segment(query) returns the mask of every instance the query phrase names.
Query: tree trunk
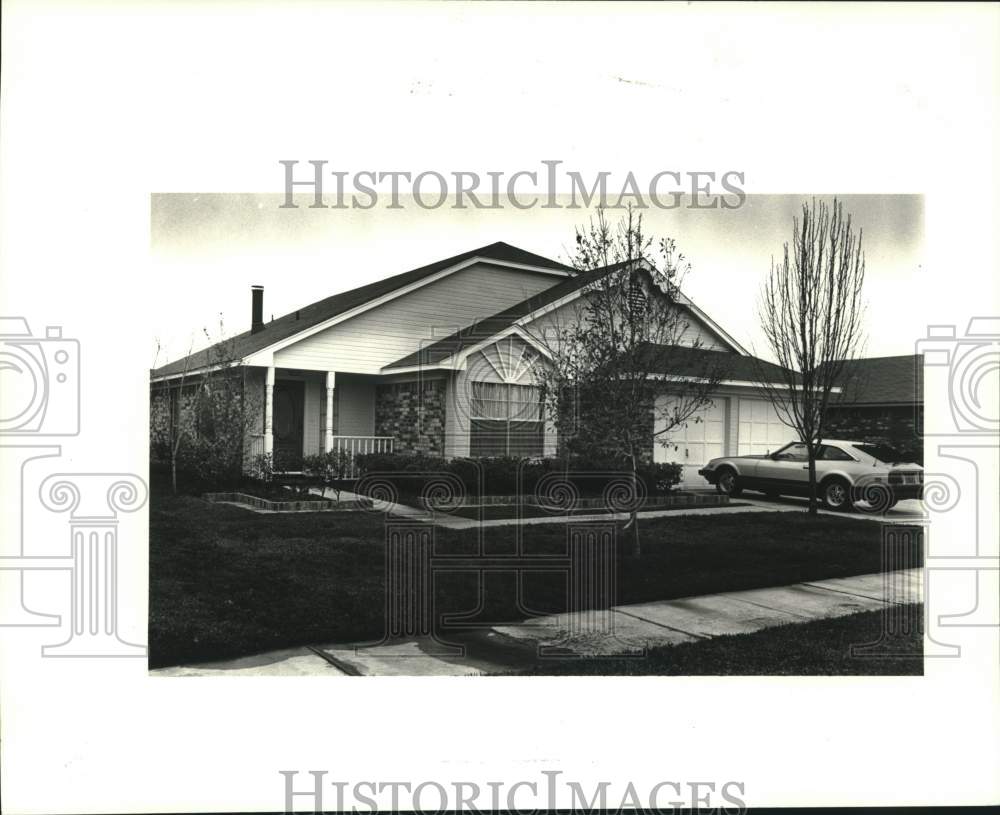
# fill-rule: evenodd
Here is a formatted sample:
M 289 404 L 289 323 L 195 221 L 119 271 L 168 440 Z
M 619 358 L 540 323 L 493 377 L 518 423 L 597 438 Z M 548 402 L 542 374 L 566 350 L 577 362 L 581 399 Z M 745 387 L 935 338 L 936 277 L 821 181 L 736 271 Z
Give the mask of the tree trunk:
M 810 447 L 808 451 L 808 467 L 809 489 L 809 506 L 808 513 L 811 515 L 818 515 L 817 491 L 816 476 L 815 451 Z
M 633 539 L 633 556 L 638 560 L 641 556 L 641 545 L 638 527 L 638 509 L 637 504 L 633 503 L 633 508 L 630 513 L 630 519 L 629 523 L 632 527 Z M 637 461 L 634 453 L 630 456 L 632 470 L 633 486 L 638 495 Z
M 171 454 L 171 475 L 172 491 L 175 496 L 177 493 L 177 475 L 176 452 L 172 451 Z

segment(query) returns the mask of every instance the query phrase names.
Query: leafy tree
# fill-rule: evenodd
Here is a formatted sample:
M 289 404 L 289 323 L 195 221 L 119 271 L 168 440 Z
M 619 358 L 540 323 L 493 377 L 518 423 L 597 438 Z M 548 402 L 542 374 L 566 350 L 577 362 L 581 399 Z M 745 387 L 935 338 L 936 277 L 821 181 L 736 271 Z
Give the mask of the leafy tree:
M 541 382 L 546 414 L 555 425 L 564 453 L 581 461 L 604 461 L 629 470 L 638 493 L 637 468 L 657 444 L 670 445 L 671 434 L 690 421 L 699 421 L 698 412 L 707 406 L 724 373 L 715 355 L 705 352 L 699 340 L 691 340 L 691 313 L 680 287 L 691 268 L 670 237 L 655 241 L 644 233 L 641 216 L 630 209 L 616 225 L 609 223 L 602 209 L 586 227 L 576 229 L 573 266 L 585 282 L 582 296 L 568 314 L 555 312 L 538 332 L 548 363 L 535 368 L 536 381 Z M 641 555 L 637 518 L 638 501 L 632 501 L 626 528 L 633 530 L 633 555 Z

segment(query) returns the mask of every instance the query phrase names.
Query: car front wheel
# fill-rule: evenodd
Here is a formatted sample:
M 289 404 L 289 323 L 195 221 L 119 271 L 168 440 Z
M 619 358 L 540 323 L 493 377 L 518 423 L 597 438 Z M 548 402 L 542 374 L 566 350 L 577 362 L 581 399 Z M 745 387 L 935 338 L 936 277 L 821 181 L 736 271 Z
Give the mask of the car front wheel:
M 836 511 L 843 511 L 851 508 L 850 487 L 846 482 L 840 479 L 831 479 L 822 486 L 821 495 L 824 506 L 828 509 Z
M 742 489 L 738 483 L 735 471 L 729 468 L 723 468 L 719 473 L 716 484 L 717 491 L 722 494 L 734 497 L 738 496 L 742 493 Z

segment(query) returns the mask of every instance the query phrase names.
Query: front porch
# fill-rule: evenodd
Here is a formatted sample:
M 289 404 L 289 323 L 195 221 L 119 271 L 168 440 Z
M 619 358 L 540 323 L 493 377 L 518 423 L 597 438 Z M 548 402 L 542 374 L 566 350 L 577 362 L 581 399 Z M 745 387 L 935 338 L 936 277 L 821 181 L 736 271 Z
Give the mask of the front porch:
M 305 457 L 335 450 L 347 451 L 353 460 L 358 453 L 392 453 L 396 449 L 395 437 L 375 434 L 375 406 L 377 377 L 339 372 L 323 372 L 271 367 L 267 368 L 247 368 L 247 386 L 251 396 L 256 395 L 259 405 L 247 446 L 247 461 L 252 462 L 264 454 L 271 454 L 280 469 L 287 472 L 300 470 Z

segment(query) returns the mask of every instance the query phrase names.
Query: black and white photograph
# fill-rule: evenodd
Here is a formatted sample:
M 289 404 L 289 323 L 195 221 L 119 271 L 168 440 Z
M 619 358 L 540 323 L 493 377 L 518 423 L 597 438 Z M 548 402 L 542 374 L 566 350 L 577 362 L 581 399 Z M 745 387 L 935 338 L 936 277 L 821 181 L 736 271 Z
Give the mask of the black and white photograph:
M 0 10 L 0 806 L 12 815 L 282 812 L 747 812 L 755 809 L 983 807 L 1000 803 L 1000 174 L 1000 6 L 980 3 L 518 2 L 310 0 L 7 0 Z
M 197 342 L 201 347 L 154 366 L 150 374 L 150 668 L 160 675 L 341 675 L 624 674 L 922 674 L 923 456 L 922 349 L 900 339 L 892 292 L 920 267 L 923 203 L 919 196 L 820 197 L 677 194 L 672 209 L 647 214 L 644 195 L 606 191 L 613 178 L 599 177 L 590 209 L 574 194 L 556 201 L 549 256 L 500 240 L 305 303 L 298 288 L 312 262 L 299 247 L 307 240 L 330 273 L 300 285 L 318 293 L 328 280 L 372 278 L 370 269 L 422 249 L 434 223 L 455 222 L 433 241 L 448 246 L 536 217 L 530 209 L 515 219 L 494 208 L 453 214 L 430 211 L 388 250 L 351 241 L 364 262 L 356 267 L 331 228 L 323 178 L 306 165 L 313 186 L 303 199 L 294 162 L 287 162 L 288 196 L 156 196 L 152 240 L 163 274 L 188 293 L 206 266 L 253 267 L 241 292 L 221 293 L 219 304 L 172 297 L 153 353 Z M 242 299 L 242 313 L 225 312 L 198 336 L 176 322 Z M 365 236 L 395 229 L 391 212 L 357 216 Z M 731 312 L 726 327 L 709 315 Z

